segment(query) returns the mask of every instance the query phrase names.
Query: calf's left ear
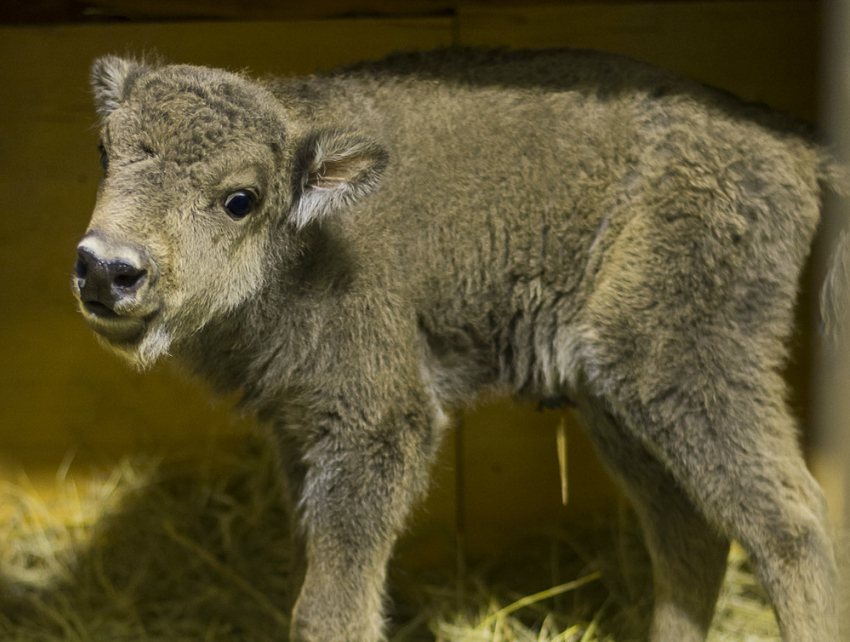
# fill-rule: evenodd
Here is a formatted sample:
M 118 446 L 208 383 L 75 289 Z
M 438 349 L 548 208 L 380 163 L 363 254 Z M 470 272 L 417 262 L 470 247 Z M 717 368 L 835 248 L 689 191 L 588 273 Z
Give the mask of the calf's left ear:
M 389 159 L 388 153 L 376 142 L 354 133 L 331 130 L 318 132 L 308 136 L 300 147 L 297 163 L 296 202 L 293 209 L 294 223 L 299 230 L 312 222 L 321 220 L 334 212 L 348 208 L 376 189 Z

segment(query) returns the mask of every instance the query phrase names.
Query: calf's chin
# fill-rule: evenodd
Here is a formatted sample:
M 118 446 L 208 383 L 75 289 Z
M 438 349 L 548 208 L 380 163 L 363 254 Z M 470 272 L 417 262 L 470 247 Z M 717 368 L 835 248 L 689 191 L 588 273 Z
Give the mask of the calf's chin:
M 173 335 L 164 325 L 154 322 L 146 326 L 140 336 L 131 341 L 122 341 L 109 338 L 96 330 L 95 335 L 100 345 L 110 352 L 118 356 L 122 361 L 135 370 L 141 372 L 148 370 L 159 360 L 169 355 L 173 341 Z

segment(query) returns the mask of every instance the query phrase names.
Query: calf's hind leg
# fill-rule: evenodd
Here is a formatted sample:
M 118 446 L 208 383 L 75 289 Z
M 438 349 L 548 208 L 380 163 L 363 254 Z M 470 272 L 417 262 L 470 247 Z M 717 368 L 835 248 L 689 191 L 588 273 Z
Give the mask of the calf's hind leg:
M 793 421 L 786 408 L 779 379 L 771 374 L 745 386 L 726 385 L 720 380 L 698 394 L 687 394 L 683 388 L 633 405 L 627 401 L 634 398 L 625 383 L 618 412 L 625 414 L 621 425 L 660 462 L 706 522 L 719 533 L 739 541 L 751 557 L 773 604 L 784 642 L 837 642 L 836 570 L 823 494 L 808 472 L 797 445 Z M 673 642 L 682 639 L 657 632 L 654 641 Z M 676 538 L 668 535 L 661 545 Z
M 602 462 L 629 498 L 639 518 L 652 562 L 655 598 L 650 637 L 654 642 L 701 642 L 705 639 L 712 619 L 719 590 L 725 573 L 729 542 L 727 538 L 708 525 L 660 462 L 629 434 L 598 404 L 581 403 L 578 410 Z

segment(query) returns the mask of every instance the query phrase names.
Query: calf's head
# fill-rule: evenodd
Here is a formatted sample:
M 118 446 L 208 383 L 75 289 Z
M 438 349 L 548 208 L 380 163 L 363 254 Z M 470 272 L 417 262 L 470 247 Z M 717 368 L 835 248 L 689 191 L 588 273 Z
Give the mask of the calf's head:
M 94 63 L 92 79 L 101 125 L 101 160 L 103 176 L 90 226 L 79 243 L 72 286 L 82 313 L 103 344 L 143 369 L 168 352 L 173 344 L 202 329 L 209 321 L 253 299 L 297 251 L 300 231 L 348 208 L 377 187 L 388 154 L 372 140 L 336 127 L 316 128 L 307 123 L 298 110 L 249 79 L 219 70 L 187 66 L 155 66 L 110 56 Z

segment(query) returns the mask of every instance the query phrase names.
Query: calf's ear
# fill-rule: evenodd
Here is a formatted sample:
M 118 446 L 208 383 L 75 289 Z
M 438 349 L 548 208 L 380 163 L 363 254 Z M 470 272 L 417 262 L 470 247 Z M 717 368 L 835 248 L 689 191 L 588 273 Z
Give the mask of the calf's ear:
M 94 93 L 96 108 L 102 119 L 107 116 L 126 100 L 133 82 L 143 69 L 142 64 L 134 60 L 115 56 L 105 56 L 94 61 L 91 70 L 91 83 Z
M 388 161 L 388 153 L 376 142 L 354 133 L 333 130 L 314 133 L 307 137 L 300 147 L 297 162 L 296 202 L 292 212 L 296 228 L 301 229 L 312 222 L 321 220 L 334 212 L 347 208 L 376 189 Z

